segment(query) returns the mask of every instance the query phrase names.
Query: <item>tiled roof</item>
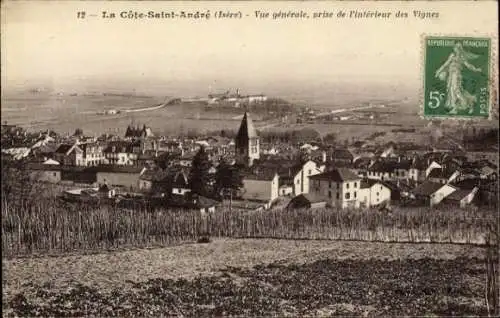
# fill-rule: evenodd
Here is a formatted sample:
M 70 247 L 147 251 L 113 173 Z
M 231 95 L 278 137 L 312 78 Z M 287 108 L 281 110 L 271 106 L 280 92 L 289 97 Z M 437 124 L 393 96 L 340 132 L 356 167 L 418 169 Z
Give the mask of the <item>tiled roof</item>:
M 320 180 L 328 180 L 337 182 L 348 181 L 357 180 L 361 179 L 359 176 L 349 169 L 343 168 L 335 168 L 333 170 L 312 176 L 308 177 L 311 179 Z
M 432 169 L 428 176 L 428 178 L 440 178 L 447 179 L 451 177 L 455 171 L 446 170 L 439 168 L 436 168 Z
M 55 152 L 58 153 L 65 154 L 75 145 L 69 144 L 63 144 L 61 145 L 57 148 Z
M 370 179 L 363 179 L 360 183 L 360 187 L 361 189 L 370 188 L 374 185 L 380 182 L 378 180 Z
M 352 153 L 347 149 L 334 149 L 332 155 L 333 158 L 342 159 L 348 159 L 352 160 L 354 157 Z
M 430 181 L 426 181 L 412 191 L 415 195 L 425 196 L 429 196 L 439 190 L 439 189 L 444 186 L 442 184 Z
M 249 171 L 243 172 L 244 179 L 259 180 L 264 180 L 268 181 L 273 180 L 275 176 L 277 173 L 275 169 L 260 169 L 256 171 Z
M 445 198 L 448 200 L 459 201 L 466 197 L 467 196 L 473 191 L 471 190 L 469 190 L 459 189 L 455 191 Z
M 126 141 L 113 141 L 108 143 L 107 147 L 105 148 L 103 152 L 106 153 L 132 153 L 134 147 L 140 147 L 139 143 L 130 142 Z
M 89 167 L 85 170 L 87 170 L 90 172 L 115 173 L 138 173 L 142 172 L 144 168 L 143 167 L 131 166 L 127 166 L 107 165 L 100 165 L 102 166 Z

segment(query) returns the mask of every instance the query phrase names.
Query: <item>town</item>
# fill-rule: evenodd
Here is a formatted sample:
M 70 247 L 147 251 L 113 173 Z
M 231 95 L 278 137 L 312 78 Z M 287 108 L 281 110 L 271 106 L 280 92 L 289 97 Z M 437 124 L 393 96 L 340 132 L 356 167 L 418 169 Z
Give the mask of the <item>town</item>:
M 160 206 L 199 210 L 203 212 L 213 211 L 228 204 L 231 209 L 250 210 L 315 208 L 354 209 L 375 208 L 389 210 L 394 206 L 406 207 L 425 206 L 435 208 L 444 205 L 460 208 L 485 205 L 492 207 L 497 206 L 498 172 L 498 150 L 486 151 L 471 148 L 473 144 L 481 144 L 481 140 L 494 139 L 499 129 L 474 131 L 459 142 L 467 147 L 449 143 L 444 146 L 419 145 L 406 142 L 390 141 L 384 144 L 372 144 L 368 139 L 342 143 L 324 138 L 299 139 L 274 137 L 267 133 L 264 139 L 255 127 L 249 112 L 245 112 L 237 132 L 221 131 L 220 135 L 200 136 L 159 136 L 154 133 L 154 127 L 136 124 L 129 125 L 123 137 L 107 134 L 97 137 L 88 136 L 79 128 L 70 136 L 62 136 L 53 131 L 29 132 L 14 125 L 2 124 L 2 162 L 22 162 L 31 179 L 41 182 L 61 185 L 60 199 L 65 202 L 80 202 L 98 204 L 115 204 L 127 206 L 155 204 Z M 251 103 L 268 99 L 265 95 L 241 96 L 238 92 L 234 97 L 228 94 L 210 95 L 209 105 L 223 100 L 235 103 L 243 99 Z

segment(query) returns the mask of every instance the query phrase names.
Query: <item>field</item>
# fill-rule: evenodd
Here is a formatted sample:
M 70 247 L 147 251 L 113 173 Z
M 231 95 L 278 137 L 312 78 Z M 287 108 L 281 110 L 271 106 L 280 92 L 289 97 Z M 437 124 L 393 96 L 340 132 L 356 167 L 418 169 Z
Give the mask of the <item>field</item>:
M 105 316 L 220 316 L 235 315 L 254 316 L 273 315 L 280 316 L 315 315 L 319 316 L 340 315 L 362 316 L 431 315 L 485 315 L 486 309 L 483 298 L 485 269 L 482 249 L 478 247 L 451 245 L 317 241 L 300 241 L 261 239 L 217 239 L 207 244 L 193 244 L 162 248 L 57 257 L 23 258 L 3 261 L 5 273 L 2 283 L 4 291 L 3 316 L 80 316 L 84 315 Z
M 186 133 L 190 130 L 196 129 L 200 132 L 227 129 L 237 130 L 239 124 L 238 111 L 215 110 L 205 111 L 205 105 L 198 103 L 185 103 L 154 110 L 110 115 L 98 115 L 97 113 L 106 110 L 123 110 L 149 107 L 163 103 L 169 97 L 104 95 L 59 96 L 41 93 L 37 94 L 26 94 L 3 97 L 1 112 L 3 120 L 11 124 L 17 124 L 33 130 L 46 129 L 52 129 L 61 133 L 73 133 L 77 127 L 82 128 L 85 133 L 92 135 L 107 133 L 123 134 L 130 123 L 145 124 L 151 127 L 156 134 Z M 385 131 L 390 131 L 391 127 L 368 125 L 306 124 L 302 125 L 292 124 L 282 126 L 269 122 L 259 122 L 261 115 L 253 112 L 252 117 L 256 123 L 256 127 L 263 127 L 267 130 L 277 130 L 300 129 L 306 127 L 314 128 L 322 135 L 332 132 L 339 134 L 339 138 L 362 138 L 374 132 Z M 422 125 L 421 121 L 414 112 L 405 112 L 398 114 L 397 120 L 410 124 Z M 408 109 L 407 105 L 401 105 L 390 109 Z M 352 107 L 357 103 L 345 105 L 340 103 L 338 107 Z
M 153 208 L 139 207 L 132 209 L 125 209 L 109 206 L 94 207 L 76 205 L 56 204 L 49 197 L 32 203 L 27 207 L 6 203 L 2 204 L 2 250 L 5 257 L 39 254 L 56 254 L 74 251 L 87 251 L 134 247 L 168 246 L 186 242 L 195 242 L 207 235 L 219 238 L 275 238 L 298 239 L 353 240 L 391 242 L 484 243 L 484 235 L 495 221 L 496 213 L 494 209 L 475 209 L 461 210 L 453 208 L 446 209 L 412 208 L 395 208 L 391 213 L 374 210 L 344 210 L 326 209 L 310 211 L 278 209 L 257 212 L 231 211 L 227 207 L 219 207 L 217 213 L 205 215 L 195 211 L 170 210 L 160 207 Z
M 90 135 L 106 133 L 124 134 L 127 126 L 133 122 L 140 125 L 145 124 L 152 127 L 154 133 L 177 133 L 184 129 L 186 134 L 191 129 L 210 131 L 224 129 L 237 129 L 240 122 L 233 113 L 219 112 L 215 111 L 205 112 L 204 105 L 197 103 L 185 103 L 178 105 L 171 105 L 157 110 L 109 115 L 100 115 L 96 113 L 111 109 L 120 110 L 142 108 L 157 105 L 163 103 L 167 97 L 162 98 L 143 96 L 121 96 L 117 95 L 107 96 L 98 95 L 80 96 L 31 95 L 20 97 L 3 98 L 1 112 L 3 120 L 11 124 L 17 124 L 33 130 L 52 129 L 61 133 L 73 133 L 77 127 L 82 128 L 84 132 Z M 260 116 L 254 115 L 254 119 L 258 120 Z

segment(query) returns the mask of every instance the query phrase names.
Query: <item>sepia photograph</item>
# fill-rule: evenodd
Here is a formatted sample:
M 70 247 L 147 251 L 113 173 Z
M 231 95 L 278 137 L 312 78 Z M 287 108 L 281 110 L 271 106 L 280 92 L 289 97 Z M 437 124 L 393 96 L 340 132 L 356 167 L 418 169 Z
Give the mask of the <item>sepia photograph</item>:
M 21 1 L 1 1 L 1 147 L 2 317 L 297 317 L 500 316 L 499 267 L 500 236 L 499 191 L 498 1 Z

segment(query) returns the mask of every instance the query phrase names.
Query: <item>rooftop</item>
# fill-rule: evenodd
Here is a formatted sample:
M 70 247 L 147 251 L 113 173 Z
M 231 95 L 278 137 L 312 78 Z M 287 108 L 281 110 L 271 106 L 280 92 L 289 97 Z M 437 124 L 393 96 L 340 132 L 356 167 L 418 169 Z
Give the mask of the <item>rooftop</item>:
M 358 180 L 362 178 L 360 177 L 351 170 L 346 168 L 335 168 L 333 170 L 319 174 L 311 176 L 308 178 L 315 180 L 326 180 L 338 182 L 349 181 Z

